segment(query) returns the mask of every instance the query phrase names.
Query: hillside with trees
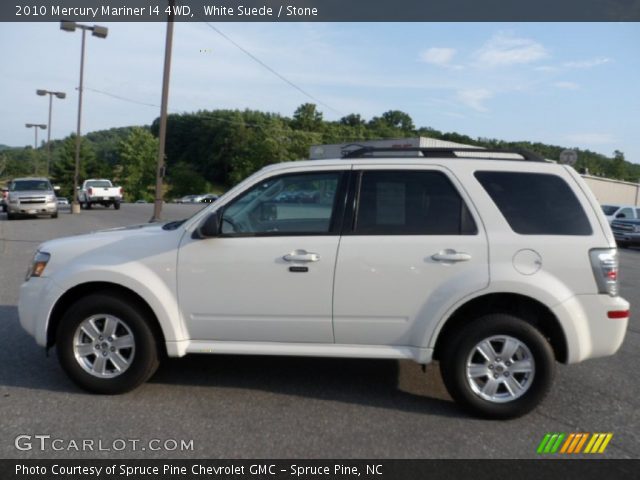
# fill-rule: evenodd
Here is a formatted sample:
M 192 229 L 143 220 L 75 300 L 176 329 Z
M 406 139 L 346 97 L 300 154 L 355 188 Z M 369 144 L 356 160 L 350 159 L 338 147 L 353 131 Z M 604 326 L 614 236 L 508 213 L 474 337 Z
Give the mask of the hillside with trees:
M 550 159 L 558 159 L 561 152 L 571 145 L 560 146 L 528 141 L 508 142 L 499 139 L 475 138 L 453 132 L 444 132 L 428 127 L 416 127 L 410 116 L 402 111 L 392 110 L 367 120 L 354 113 L 335 121 L 325 121 L 322 114 L 314 104 L 307 103 L 300 106 L 291 117 L 251 110 L 206 110 L 185 114 L 173 114 L 168 117 L 166 149 L 166 198 L 173 198 L 192 193 L 226 190 L 250 174 L 268 164 L 307 158 L 312 144 L 355 142 L 374 139 L 422 136 L 490 148 L 524 148 Z M 157 119 L 149 126 L 115 128 L 89 133 L 83 137 L 81 145 L 81 179 L 92 177 L 111 178 L 125 189 L 128 200 L 152 199 L 155 183 L 158 125 Z M 627 162 L 622 152 L 616 150 L 610 157 L 587 150 L 578 149 L 577 169 L 596 175 L 636 182 L 640 179 L 640 165 Z M 0 179 L 46 172 L 46 150 L 44 142 L 40 148 L 6 148 L 0 151 Z M 73 182 L 75 136 L 71 135 L 65 139 L 52 142 L 51 178 L 62 187 L 63 195 L 70 196 Z

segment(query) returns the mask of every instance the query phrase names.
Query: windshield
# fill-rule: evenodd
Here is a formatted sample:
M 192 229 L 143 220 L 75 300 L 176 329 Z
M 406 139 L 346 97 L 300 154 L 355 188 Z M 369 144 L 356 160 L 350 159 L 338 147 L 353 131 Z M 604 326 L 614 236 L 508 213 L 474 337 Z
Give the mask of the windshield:
M 618 206 L 604 205 L 601 206 L 601 207 L 605 215 L 610 216 L 614 214 L 619 208 Z
M 14 181 L 10 186 L 10 191 L 51 191 L 52 188 L 48 180 L 20 180 L 18 181 Z
M 90 181 L 86 182 L 86 187 L 109 188 L 113 186 L 112 185 L 110 181 L 106 180 L 101 180 L 99 181 Z

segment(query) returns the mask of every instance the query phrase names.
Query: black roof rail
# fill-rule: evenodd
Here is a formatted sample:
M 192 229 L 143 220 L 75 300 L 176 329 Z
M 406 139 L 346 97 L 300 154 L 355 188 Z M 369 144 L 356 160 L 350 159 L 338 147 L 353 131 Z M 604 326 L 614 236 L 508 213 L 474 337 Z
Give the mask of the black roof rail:
M 374 153 L 384 152 L 395 153 L 412 152 L 421 153 L 422 157 L 433 158 L 478 158 L 499 160 L 522 161 L 547 162 L 543 157 L 533 152 L 523 149 L 516 148 L 512 149 L 490 149 L 467 147 L 410 147 L 406 148 L 390 147 L 374 147 L 366 146 L 361 148 L 343 153 L 342 158 L 370 158 L 374 157 Z M 456 155 L 459 152 L 470 152 L 474 153 L 487 154 L 487 157 L 469 157 Z M 499 158 L 489 156 L 496 153 L 503 154 L 517 154 L 523 158 Z

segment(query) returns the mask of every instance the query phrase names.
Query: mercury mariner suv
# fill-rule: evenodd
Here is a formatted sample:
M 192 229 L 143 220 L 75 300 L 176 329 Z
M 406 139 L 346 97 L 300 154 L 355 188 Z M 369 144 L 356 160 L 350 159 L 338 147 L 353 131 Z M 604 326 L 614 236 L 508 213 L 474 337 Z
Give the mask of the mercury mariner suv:
M 423 365 L 438 359 L 445 384 L 454 400 L 481 417 L 506 418 L 524 414 L 540 403 L 552 383 L 556 362 L 571 364 L 616 353 L 623 341 L 629 317 L 629 303 L 618 295 L 618 264 L 616 244 L 607 221 L 593 194 L 572 167 L 545 161 L 531 153 L 462 149 L 419 149 L 404 151 L 364 148 L 338 159 L 279 163 L 260 170 L 188 220 L 115 229 L 45 242 L 37 250 L 20 293 L 19 312 L 21 323 L 43 348 L 55 345 L 62 367 L 79 386 L 93 392 L 111 394 L 132 390 L 153 375 L 163 354 L 174 357 L 195 353 L 411 359 Z

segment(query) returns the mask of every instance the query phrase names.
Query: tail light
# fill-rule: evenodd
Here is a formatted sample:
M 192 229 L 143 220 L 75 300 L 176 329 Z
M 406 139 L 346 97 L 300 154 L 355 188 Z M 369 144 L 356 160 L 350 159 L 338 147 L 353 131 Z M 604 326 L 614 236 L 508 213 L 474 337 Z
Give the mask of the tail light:
M 594 249 L 590 251 L 590 258 L 593 271 L 598 288 L 599 293 L 608 294 L 615 297 L 618 293 L 618 275 L 619 267 L 617 253 L 617 249 Z
M 93 194 L 92 189 L 90 186 L 88 189 L 88 194 L 91 196 Z
M 121 186 L 119 189 L 120 196 L 123 196 L 123 189 Z

